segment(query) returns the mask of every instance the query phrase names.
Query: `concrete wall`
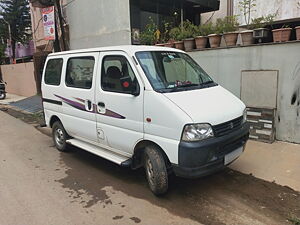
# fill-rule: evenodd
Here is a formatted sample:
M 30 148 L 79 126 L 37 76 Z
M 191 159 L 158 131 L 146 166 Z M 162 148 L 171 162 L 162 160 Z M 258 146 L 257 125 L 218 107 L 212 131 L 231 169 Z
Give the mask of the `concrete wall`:
M 255 18 L 268 15 L 269 14 L 275 14 L 277 11 L 277 15 L 275 19 L 277 21 L 291 19 L 298 18 L 299 21 L 300 17 L 300 1 L 298 0 L 269 0 L 265 1 L 261 0 L 258 0 L 254 3 L 256 3 L 255 11 L 252 12 L 252 18 Z M 241 0 L 234 0 L 234 13 L 235 15 L 239 15 L 239 21 L 241 25 L 245 25 L 245 22 L 244 17 L 238 6 L 238 4 Z
M 256 0 L 255 4 L 257 5 L 251 14 L 251 18 L 255 18 L 268 15 L 269 14 L 273 14 L 277 13 L 275 21 L 287 20 L 292 19 L 300 21 L 300 0 L 266 0 L 268 1 L 260 0 Z M 220 9 L 214 13 L 213 12 L 209 13 L 205 13 L 201 15 L 201 23 L 205 23 L 210 17 L 213 23 L 218 18 L 223 18 L 229 14 L 228 9 L 228 0 L 220 0 Z M 240 0 L 231 0 L 233 5 L 233 15 L 238 15 L 238 20 L 241 25 L 245 25 L 245 20 L 243 14 L 240 10 L 239 5 Z
M 71 49 L 75 49 L 106 46 L 117 45 L 131 44 L 130 14 L 129 7 L 129 0 L 95 0 L 73 1 L 69 0 L 65 10 L 67 15 L 67 19 L 70 26 L 70 45 Z
M 212 76 L 212 78 L 224 87 L 240 98 L 241 88 L 241 72 L 247 70 L 273 70 L 278 71 L 277 113 L 275 122 L 277 131 L 276 132 L 276 138 L 280 140 L 300 143 L 300 42 L 294 43 L 272 44 L 254 46 L 220 49 L 201 51 L 196 51 L 189 54 Z
M 36 84 L 34 76 L 34 66 L 32 62 L 28 62 L 30 63 L 13 64 L 9 65 L 2 65 L 1 68 L 3 79 L 3 80 L 7 82 L 7 84 L 6 91 L 9 93 L 27 97 L 29 97 L 37 94 Z

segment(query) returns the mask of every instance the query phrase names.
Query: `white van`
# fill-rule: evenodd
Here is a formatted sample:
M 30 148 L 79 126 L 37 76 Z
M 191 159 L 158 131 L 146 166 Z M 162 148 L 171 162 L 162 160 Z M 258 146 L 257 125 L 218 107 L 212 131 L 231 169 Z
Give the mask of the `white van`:
M 53 140 L 58 150 L 66 151 L 69 145 L 73 145 L 97 155 L 120 165 L 134 169 L 144 167 L 149 185 L 152 192 L 157 195 L 165 193 L 168 188 L 168 176 L 171 172 L 178 176 L 192 178 L 202 177 L 217 171 L 227 166 L 242 154 L 249 136 L 249 126 L 246 122 L 246 107 L 239 99 L 216 83 L 207 74 L 192 58 L 182 51 L 170 48 L 138 46 L 119 46 L 54 53 L 49 55 L 46 61 L 42 82 L 43 103 L 46 123 L 53 131 Z

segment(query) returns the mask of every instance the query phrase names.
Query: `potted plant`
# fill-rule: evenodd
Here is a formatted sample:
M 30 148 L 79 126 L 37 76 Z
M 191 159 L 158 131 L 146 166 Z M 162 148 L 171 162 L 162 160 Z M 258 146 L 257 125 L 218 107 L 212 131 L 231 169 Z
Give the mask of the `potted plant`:
M 195 39 L 197 27 L 189 21 L 187 20 L 186 22 L 185 20 L 181 26 L 183 38 L 184 45 L 185 51 L 190 51 L 194 49 L 195 49 Z
M 251 26 L 255 27 L 254 28 L 253 38 L 258 39 L 259 43 L 260 43 L 267 39 L 269 35 L 269 29 L 265 28 L 266 26 L 270 26 L 272 30 L 273 29 L 273 25 L 275 17 L 276 17 L 277 13 L 273 14 L 268 14 L 270 15 L 260 17 L 252 20 L 252 22 Z
M 237 32 L 239 25 L 238 21 L 236 16 L 226 16 L 221 22 L 223 25 L 223 36 L 225 40 L 227 46 L 234 46 L 236 45 L 239 33 L 240 32 Z
M 171 39 L 173 40 L 174 45 L 176 49 L 184 50 L 184 44 L 182 40 L 183 40 L 183 37 L 182 32 L 180 27 L 175 27 L 170 30 L 170 34 L 169 34 Z
M 282 28 L 272 30 L 273 36 L 273 41 L 276 42 L 285 42 L 290 40 L 290 39 L 292 28 L 291 28 L 287 25 L 283 25 Z
M 210 45 L 211 48 L 215 48 L 220 47 L 221 40 L 222 38 L 223 26 L 222 21 L 221 19 L 217 19 L 217 20 L 216 24 L 212 27 L 212 33 L 208 35 L 208 37 Z
M 295 27 L 296 33 L 296 39 L 299 40 L 300 40 L 300 26 L 296 26 L 298 27 Z
M 196 26 L 194 25 L 189 21 L 185 21 L 177 27 L 173 28 L 170 32 L 170 38 L 174 40 L 176 40 L 176 42 L 174 42 L 176 48 L 183 50 L 190 51 L 194 49 L 195 47 L 195 39 L 194 39 L 196 32 Z
M 243 14 L 247 29 L 248 30 L 245 30 L 240 32 L 242 40 L 242 44 L 245 45 L 250 45 L 254 43 L 253 33 L 253 29 L 250 25 L 251 19 L 251 13 L 255 11 L 254 9 L 256 6 L 256 0 L 243 0 L 239 2 L 239 6 L 240 10 L 242 13 Z
M 208 35 L 212 33 L 212 27 L 213 27 L 212 23 L 205 23 L 207 24 L 200 25 L 197 30 L 195 40 L 196 48 L 199 49 L 204 49 L 206 47 L 208 40 L 207 34 Z

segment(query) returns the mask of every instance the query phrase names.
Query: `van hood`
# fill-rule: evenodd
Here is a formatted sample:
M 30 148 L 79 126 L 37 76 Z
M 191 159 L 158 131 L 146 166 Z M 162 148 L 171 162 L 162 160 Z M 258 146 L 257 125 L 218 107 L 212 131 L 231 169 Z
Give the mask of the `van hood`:
M 215 86 L 215 87 L 193 90 L 178 92 L 168 93 L 164 93 L 165 98 L 166 97 L 184 111 L 188 115 L 190 116 L 194 123 L 208 123 L 212 125 L 217 125 L 234 119 L 242 116 L 245 106 L 243 102 L 228 91 L 220 86 Z

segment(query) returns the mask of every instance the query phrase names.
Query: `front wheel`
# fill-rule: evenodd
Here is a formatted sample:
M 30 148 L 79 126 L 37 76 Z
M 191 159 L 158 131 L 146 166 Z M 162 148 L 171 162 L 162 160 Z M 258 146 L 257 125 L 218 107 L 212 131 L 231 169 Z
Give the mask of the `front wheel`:
M 54 123 L 52 129 L 52 137 L 54 142 L 57 149 L 62 152 L 66 152 L 68 150 L 67 148 L 68 146 L 66 142 L 68 137 L 68 135 L 63 126 L 61 123 L 61 122 L 58 121 Z
M 168 175 L 166 165 L 164 158 L 162 154 L 158 148 L 154 146 L 149 146 L 145 148 L 144 157 L 144 165 L 149 186 L 152 192 L 156 195 L 161 195 L 166 193 L 168 189 Z
M 6 98 L 6 93 L 2 92 L 0 92 L 0 100 L 2 100 Z

